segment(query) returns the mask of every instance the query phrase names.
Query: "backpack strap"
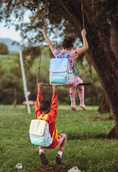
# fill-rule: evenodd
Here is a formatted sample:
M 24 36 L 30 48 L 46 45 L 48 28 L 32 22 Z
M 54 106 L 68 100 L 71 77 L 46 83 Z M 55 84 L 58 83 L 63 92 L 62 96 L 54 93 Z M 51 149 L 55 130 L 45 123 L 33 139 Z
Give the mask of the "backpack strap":
M 63 52 L 59 52 L 57 55 L 57 58 L 62 58 L 60 57 L 64 58 L 68 58 L 67 57 L 70 52 L 68 50 L 64 55 L 60 54 Z
M 60 58 L 61 57 L 61 53 L 60 51 L 57 55 L 57 58 Z
M 42 120 L 46 121 L 48 114 L 47 114 L 44 116 L 42 116 L 42 113 L 38 118 L 38 120 Z
M 77 76 L 77 70 L 73 64 L 73 74 L 76 76 Z M 74 70 L 76 73 L 74 74 Z
M 54 131 L 53 130 L 52 139 L 53 142 L 54 138 L 54 134 L 56 139 L 58 138 L 58 133 L 56 127 Z M 48 114 L 46 114 L 43 118 L 42 113 L 38 118 L 38 120 L 42 120 L 46 121 Z
M 63 56 L 63 58 L 67 58 L 69 53 L 71 52 L 67 51 Z
M 53 140 L 58 138 L 58 133 L 56 127 L 55 130 L 53 131 L 52 138 L 52 142 Z M 55 139 L 54 137 L 55 134 Z

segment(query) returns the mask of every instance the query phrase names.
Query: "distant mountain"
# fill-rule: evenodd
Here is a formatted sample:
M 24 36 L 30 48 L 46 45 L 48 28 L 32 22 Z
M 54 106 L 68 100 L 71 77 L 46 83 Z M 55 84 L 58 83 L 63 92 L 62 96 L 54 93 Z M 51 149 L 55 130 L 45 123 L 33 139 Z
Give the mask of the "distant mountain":
M 8 50 L 11 52 L 18 52 L 20 50 L 20 46 L 16 44 L 12 45 L 12 43 L 15 41 L 8 38 L 0 38 L 0 42 L 2 42 L 6 45 L 8 46 Z

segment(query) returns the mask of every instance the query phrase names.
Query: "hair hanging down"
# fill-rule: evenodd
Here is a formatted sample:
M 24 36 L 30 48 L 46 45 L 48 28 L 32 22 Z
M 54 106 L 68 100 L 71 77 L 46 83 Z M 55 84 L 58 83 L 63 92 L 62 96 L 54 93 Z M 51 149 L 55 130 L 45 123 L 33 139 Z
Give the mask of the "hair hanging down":
M 44 100 L 44 99 L 40 101 L 40 107 L 41 111 L 44 111 L 48 109 L 51 105 L 49 100 Z
M 73 43 L 75 42 L 75 38 L 76 37 L 72 36 L 66 39 L 64 39 L 63 43 L 62 41 L 62 46 L 64 49 L 68 49 L 73 47 Z

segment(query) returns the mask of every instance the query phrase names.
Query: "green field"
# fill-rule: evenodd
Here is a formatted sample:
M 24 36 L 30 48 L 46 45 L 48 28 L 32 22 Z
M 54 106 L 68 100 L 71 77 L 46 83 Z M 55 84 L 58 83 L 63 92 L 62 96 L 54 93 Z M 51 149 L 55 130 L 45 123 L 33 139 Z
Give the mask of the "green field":
M 115 124 L 116 122 L 108 120 L 113 118 L 112 114 L 108 114 L 100 115 L 97 112 L 98 107 L 87 107 L 88 111 L 84 112 L 78 106 L 78 112 L 71 111 L 69 106 L 64 106 L 60 105 L 58 111 L 57 124 L 58 134 L 63 132 L 67 134 L 68 139 L 63 155 L 63 160 L 64 164 L 63 167 L 67 166 L 70 168 L 76 166 L 84 172 L 118 172 L 118 144 L 117 140 L 110 140 L 106 138 L 108 134 Z M 34 172 L 37 168 L 42 167 L 39 157 L 38 152 L 38 147 L 34 146 L 30 143 L 29 136 L 28 132 L 31 119 L 35 118 L 35 110 L 33 107 L 31 110 L 31 114 L 28 114 L 26 109 L 21 105 L 16 106 L 16 108 L 12 108 L 14 107 L 9 105 L 1 105 L 0 108 L 0 172 L 13 172 L 18 171 L 15 164 L 22 163 L 23 167 L 22 172 Z M 57 166 L 55 162 L 55 157 L 59 149 L 57 148 L 53 150 L 44 150 L 49 161 L 48 167 L 53 166 L 51 167 Z
M 14 92 L 5 92 L 5 89 L 11 88 L 11 89 L 15 88 L 17 91 L 17 104 L 21 104 L 25 99 L 24 96 L 23 87 L 23 83 L 21 70 L 19 58 L 19 54 L 17 53 L 11 53 L 7 55 L 0 55 L 0 76 L 1 80 L 0 81 L 0 93 L 1 91 L 0 98 L 0 104 L 12 104 L 14 100 L 13 93 Z M 37 83 L 36 79 L 36 75 L 38 71 L 39 65 L 39 57 L 38 57 L 32 61 L 30 57 L 25 57 L 25 56 L 23 57 L 25 70 L 27 85 L 28 90 L 30 93 L 29 99 L 35 101 L 36 96 L 37 92 L 37 88 L 36 83 Z M 87 86 L 84 87 L 85 97 L 85 104 L 88 105 L 99 105 L 103 94 L 103 90 L 101 84 L 93 67 L 92 68 L 92 73 L 94 84 L 90 86 L 91 85 Z M 43 51 L 46 53 L 42 53 L 46 56 L 41 59 L 41 68 L 40 73 L 39 82 L 48 83 L 49 83 L 49 70 L 50 60 L 49 56 L 47 56 L 46 52 L 48 52 L 46 46 Z M 78 73 L 77 75 L 86 83 L 90 82 L 90 78 L 88 70 L 88 64 L 85 58 L 83 59 L 83 66 L 82 64 L 75 59 L 75 66 L 77 69 Z M 69 105 L 70 103 L 70 98 L 69 96 L 68 89 L 64 89 L 63 87 L 58 87 L 57 90 L 59 102 L 59 104 L 65 103 L 63 104 Z M 46 99 L 50 99 L 52 95 L 52 88 L 48 86 L 48 90 L 45 86 L 43 89 L 44 90 L 43 95 L 46 96 Z M 78 105 L 79 101 L 77 90 L 76 93 L 76 102 Z

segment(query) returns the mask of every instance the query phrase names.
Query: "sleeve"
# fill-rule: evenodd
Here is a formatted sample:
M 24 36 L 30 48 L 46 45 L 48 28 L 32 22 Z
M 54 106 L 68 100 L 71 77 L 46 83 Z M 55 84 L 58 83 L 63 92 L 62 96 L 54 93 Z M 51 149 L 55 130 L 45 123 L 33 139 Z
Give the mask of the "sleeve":
M 56 49 L 53 50 L 53 55 L 54 55 L 56 59 L 57 57 L 57 55 L 60 51 Z
M 69 55 L 71 59 L 73 59 L 78 55 L 78 51 L 76 50 L 72 50 L 74 51 L 70 51 Z
M 43 98 L 41 91 L 39 91 L 37 97 L 36 104 L 36 108 L 35 113 L 36 119 L 42 114 L 42 110 L 41 112 L 39 104 L 40 102 Z
M 57 94 L 58 93 L 54 92 L 52 98 L 51 108 L 50 112 L 49 112 L 46 120 L 49 124 L 53 122 L 54 122 L 55 124 L 58 110 L 58 99 Z

